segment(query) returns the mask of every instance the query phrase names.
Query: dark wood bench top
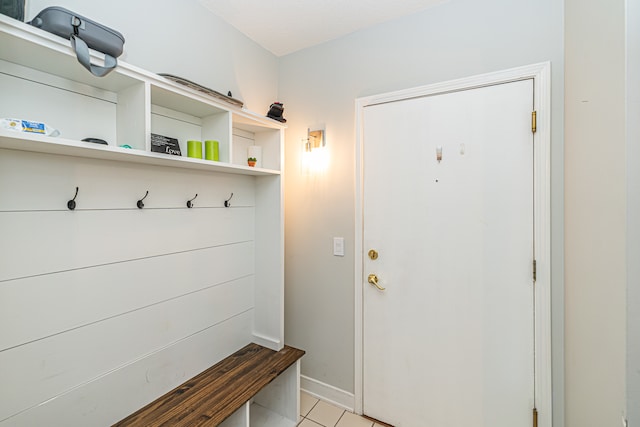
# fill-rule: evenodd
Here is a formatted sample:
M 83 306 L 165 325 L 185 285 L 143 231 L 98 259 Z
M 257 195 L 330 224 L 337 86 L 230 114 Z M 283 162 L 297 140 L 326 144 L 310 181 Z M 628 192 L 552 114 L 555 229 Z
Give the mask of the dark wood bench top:
M 217 426 L 253 397 L 263 388 L 304 355 L 305 351 L 285 346 L 279 353 L 254 343 L 248 345 L 127 417 L 112 426 L 144 427 L 159 426 L 185 427 L 200 426 L 204 427 Z

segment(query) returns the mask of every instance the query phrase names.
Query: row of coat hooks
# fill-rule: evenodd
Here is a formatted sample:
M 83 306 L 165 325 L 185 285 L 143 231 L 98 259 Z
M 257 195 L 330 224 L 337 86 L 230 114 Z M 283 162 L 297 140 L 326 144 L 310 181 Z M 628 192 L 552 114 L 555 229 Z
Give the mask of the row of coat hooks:
M 76 206 L 76 199 L 78 195 L 79 191 L 79 187 L 76 187 L 75 194 L 73 198 L 67 202 L 67 206 L 69 210 L 75 210 Z M 142 209 L 144 208 L 144 200 L 149 194 L 148 189 L 145 194 L 142 198 L 138 200 L 136 204 L 137 208 Z M 193 208 L 194 206 L 193 201 L 197 198 L 198 194 L 196 193 L 194 197 L 186 201 L 186 208 Z M 229 198 L 224 201 L 224 206 L 228 208 L 228 207 L 232 207 L 230 201 L 233 197 L 233 193 L 231 193 Z

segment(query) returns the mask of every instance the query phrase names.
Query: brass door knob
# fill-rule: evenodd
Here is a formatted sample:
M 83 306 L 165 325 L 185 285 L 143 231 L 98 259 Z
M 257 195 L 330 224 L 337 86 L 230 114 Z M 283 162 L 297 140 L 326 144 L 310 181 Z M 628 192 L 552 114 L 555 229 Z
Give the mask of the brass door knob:
M 383 291 L 387 288 L 385 288 L 379 285 L 377 275 L 373 274 L 369 274 L 368 279 L 368 283 L 369 283 L 377 288 L 382 291 Z
M 377 251 L 374 249 L 372 249 L 368 251 L 368 255 L 371 260 L 375 260 L 377 259 L 379 255 Z

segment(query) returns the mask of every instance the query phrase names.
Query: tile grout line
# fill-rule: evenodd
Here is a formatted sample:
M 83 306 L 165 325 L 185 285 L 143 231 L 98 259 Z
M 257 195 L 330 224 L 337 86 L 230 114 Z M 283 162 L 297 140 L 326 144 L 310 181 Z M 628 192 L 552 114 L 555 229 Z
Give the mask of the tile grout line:
M 307 417 L 319 403 L 321 401 L 318 399 L 316 399 L 316 401 L 312 407 L 310 409 L 305 416 L 306 419 Z
M 371 425 L 368 427 L 376 427 L 375 421 L 373 421 L 346 410 L 347 409 L 340 408 L 328 402 L 324 402 L 330 405 L 342 410 L 341 414 L 337 421 L 331 426 L 326 426 L 323 424 L 308 417 L 308 416 L 313 410 L 322 400 L 317 398 L 313 397 L 316 401 L 305 415 L 299 414 L 302 418 L 298 424 L 302 423 L 305 419 L 309 421 L 316 425 L 323 427 L 337 427 L 340 422 L 345 416 L 346 413 L 349 412 L 363 419 L 368 422 L 371 422 Z
M 320 401 L 319 399 L 313 398 L 317 400 L 316 401 L 307 412 L 305 415 L 303 415 L 301 414 L 302 417 L 306 419 L 307 417 L 315 407 Z
M 297 426 L 301 424 L 304 420 L 308 420 L 315 423 L 315 421 L 312 420 L 308 418 L 307 417 L 315 407 L 320 401 L 320 399 L 314 398 L 312 398 L 316 400 L 316 401 L 306 413 L 305 415 L 300 415 L 303 419 L 297 425 Z M 317 423 L 316 424 L 320 425 L 321 424 Z
M 302 424 L 302 421 L 307 420 L 312 423 L 322 427 L 327 427 L 319 423 L 318 422 L 311 419 L 303 416 L 303 420 L 299 422 L 298 426 L 301 422 Z

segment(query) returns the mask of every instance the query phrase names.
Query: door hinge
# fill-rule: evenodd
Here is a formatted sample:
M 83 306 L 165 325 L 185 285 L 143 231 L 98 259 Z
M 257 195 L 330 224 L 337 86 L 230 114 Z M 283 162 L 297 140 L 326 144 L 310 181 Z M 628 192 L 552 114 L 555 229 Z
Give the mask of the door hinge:
M 533 260 L 533 281 L 535 282 L 537 279 L 537 261 L 535 260 Z
M 531 127 L 532 133 L 536 133 L 537 129 L 537 113 L 538 112 L 534 111 L 532 113 L 531 123 Z
M 538 427 L 538 413 L 537 408 L 534 407 L 533 410 L 533 427 Z

